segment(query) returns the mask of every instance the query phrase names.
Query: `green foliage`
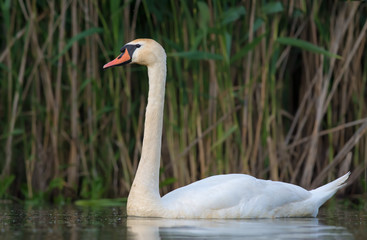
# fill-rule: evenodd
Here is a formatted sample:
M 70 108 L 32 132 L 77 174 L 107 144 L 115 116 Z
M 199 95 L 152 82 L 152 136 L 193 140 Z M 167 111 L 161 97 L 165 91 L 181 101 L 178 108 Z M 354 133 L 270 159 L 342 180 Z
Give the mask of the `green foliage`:
M 48 199 L 49 199 L 47 194 L 44 192 L 40 192 L 42 191 L 34 193 L 32 198 L 30 199 L 26 199 L 24 200 L 24 204 L 32 206 L 41 206 L 49 203 Z M 22 191 L 23 195 L 26 195 L 28 193 L 23 189 Z
M 91 35 L 103 32 L 103 29 L 101 28 L 91 28 L 79 33 L 73 37 L 67 42 L 65 46 L 61 51 L 60 53 L 56 55 L 52 61 L 54 63 L 71 48 L 75 42 L 82 40 Z
M 7 193 L 6 193 L 13 181 L 14 181 L 15 177 L 14 175 L 10 175 L 10 176 L 5 177 L 2 179 L 0 179 L 0 199 L 2 199 L 6 197 Z
M 267 2 L 269 3 L 265 3 L 263 7 L 262 6 L 261 11 L 262 13 L 267 15 L 268 14 L 272 14 L 282 12 L 284 10 L 281 2 Z
M 211 148 L 211 150 L 212 150 L 218 146 L 223 144 L 227 138 L 237 130 L 238 126 L 236 125 L 233 126 L 227 131 L 222 134 L 221 133 L 218 137 L 218 140 L 214 143 L 213 144 Z
M 197 51 L 190 51 L 186 52 L 179 52 L 171 53 L 167 56 L 186 58 L 190 60 L 206 60 L 210 59 L 217 60 L 222 60 L 223 58 L 221 55 L 212 53 Z
M 320 54 L 324 55 L 328 57 L 332 57 L 336 58 L 341 59 L 341 56 L 334 54 L 322 48 L 303 40 L 291 38 L 283 37 L 281 37 L 277 39 L 277 42 L 283 44 L 298 47 L 314 53 Z
M 82 198 L 95 200 L 100 198 L 103 197 L 105 190 L 105 186 L 102 178 L 99 177 L 95 178 L 91 179 L 93 180 L 83 179 L 81 191 L 81 194 L 80 194 Z
M 169 186 L 174 183 L 177 182 L 177 179 L 173 178 L 165 178 L 164 180 L 160 182 L 159 187 L 161 188 L 167 186 Z
M 254 50 L 256 46 L 260 43 L 263 37 L 265 37 L 265 34 L 263 34 L 258 37 L 257 37 L 250 43 L 246 45 L 234 55 L 233 56 L 231 59 L 231 63 L 233 63 L 241 59 L 249 52 Z
M 115 207 L 113 206 L 120 207 L 126 205 L 127 199 L 125 198 L 118 198 L 116 199 L 99 199 L 83 200 L 79 200 L 75 201 L 75 205 L 85 207 Z

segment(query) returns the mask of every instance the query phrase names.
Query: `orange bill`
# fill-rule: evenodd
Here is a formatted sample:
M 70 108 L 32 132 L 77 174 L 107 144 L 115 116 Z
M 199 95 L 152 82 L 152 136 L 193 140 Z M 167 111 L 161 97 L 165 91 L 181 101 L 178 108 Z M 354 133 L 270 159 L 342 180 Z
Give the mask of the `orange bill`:
M 118 57 L 104 65 L 103 68 L 104 69 L 108 69 L 106 68 L 122 65 L 131 62 L 131 56 L 129 54 L 129 50 L 128 52 L 125 48 L 125 51 L 121 53 Z

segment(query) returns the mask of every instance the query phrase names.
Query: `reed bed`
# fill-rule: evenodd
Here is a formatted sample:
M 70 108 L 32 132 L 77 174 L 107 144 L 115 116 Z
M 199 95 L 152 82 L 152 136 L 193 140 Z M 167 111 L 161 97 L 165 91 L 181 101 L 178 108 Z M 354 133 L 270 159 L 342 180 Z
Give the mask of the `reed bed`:
M 145 67 L 137 66 L 102 71 L 102 65 L 114 57 L 124 43 L 139 37 L 154 38 L 164 46 L 168 55 L 168 66 L 161 171 L 161 194 L 210 175 L 225 173 L 248 173 L 260 178 L 287 181 L 310 189 L 351 170 L 352 174 L 346 194 L 366 193 L 367 131 L 367 56 L 366 37 L 367 23 L 366 4 L 358 1 L 233 1 L 180 1 L 168 0 L 106 1 L 84 0 L 47 1 L 25 0 L 14 1 L 4 0 L 1 4 L 0 85 L 0 198 L 63 202 L 80 198 L 127 197 L 140 157 L 148 85 Z

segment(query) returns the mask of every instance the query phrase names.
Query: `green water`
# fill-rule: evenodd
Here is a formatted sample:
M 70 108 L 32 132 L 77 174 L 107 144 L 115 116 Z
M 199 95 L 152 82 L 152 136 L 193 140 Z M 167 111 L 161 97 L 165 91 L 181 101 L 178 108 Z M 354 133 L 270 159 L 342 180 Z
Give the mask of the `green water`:
M 321 208 L 318 218 L 265 219 L 229 220 L 194 220 L 147 218 L 138 218 L 126 217 L 125 207 L 78 207 L 73 205 L 61 207 L 38 207 L 10 204 L 0 204 L 0 239 L 130 239 L 367 239 L 367 211 L 348 208 L 342 206 L 329 208 L 325 207 Z

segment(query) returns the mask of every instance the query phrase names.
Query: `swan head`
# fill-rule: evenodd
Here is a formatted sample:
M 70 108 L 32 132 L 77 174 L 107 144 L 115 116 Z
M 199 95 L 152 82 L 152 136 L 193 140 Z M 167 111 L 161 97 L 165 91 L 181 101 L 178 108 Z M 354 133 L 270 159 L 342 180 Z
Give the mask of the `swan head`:
M 165 65 L 166 59 L 166 55 L 164 50 L 162 46 L 154 40 L 150 39 L 136 39 L 124 45 L 120 50 L 121 52 L 117 58 L 109 62 L 103 66 L 103 70 L 112 67 L 119 66 L 131 63 L 134 63 L 147 66 L 151 66 L 158 63 L 164 63 Z

